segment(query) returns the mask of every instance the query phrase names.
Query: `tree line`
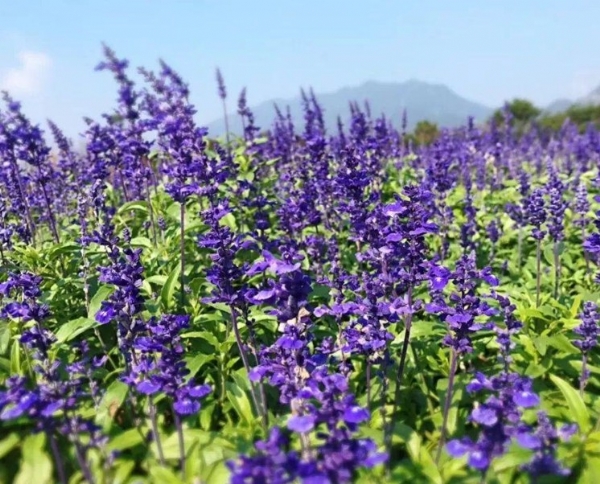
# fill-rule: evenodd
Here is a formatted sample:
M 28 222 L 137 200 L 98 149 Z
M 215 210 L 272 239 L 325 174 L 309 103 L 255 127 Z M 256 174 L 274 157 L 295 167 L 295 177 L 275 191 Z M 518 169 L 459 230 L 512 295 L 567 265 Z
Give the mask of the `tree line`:
M 489 126 L 493 123 L 497 126 L 502 126 L 508 117 L 516 135 L 521 135 L 530 129 L 535 128 L 552 133 L 560 130 L 567 120 L 577 126 L 580 131 L 585 130 L 590 123 L 600 130 L 600 105 L 573 105 L 563 111 L 553 113 L 544 111 L 527 99 L 517 98 L 506 103 L 504 107 L 496 110 L 485 124 Z M 427 120 L 421 120 L 416 125 L 414 130 L 406 135 L 406 142 L 415 145 L 426 145 L 432 143 L 439 135 L 440 130 L 437 124 Z

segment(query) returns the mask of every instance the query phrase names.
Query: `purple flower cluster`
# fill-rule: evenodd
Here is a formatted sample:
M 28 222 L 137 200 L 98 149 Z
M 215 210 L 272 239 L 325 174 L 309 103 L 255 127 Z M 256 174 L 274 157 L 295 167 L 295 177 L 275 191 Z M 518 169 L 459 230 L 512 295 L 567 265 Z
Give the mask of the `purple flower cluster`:
M 573 424 L 565 424 L 558 430 L 551 421 L 545 412 L 539 412 L 537 424 L 535 428 L 524 426 L 520 429 L 516 437 L 517 441 L 522 447 L 533 450 L 534 454 L 530 461 L 523 467 L 530 475 L 537 477 L 548 475 L 567 476 L 572 472 L 566 468 L 557 460 L 556 451 L 557 444 L 561 441 L 568 441 L 577 430 L 577 426 Z
M 541 188 L 537 188 L 523 201 L 525 219 L 528 224 L 532 226 L 532 235 L 535 240 L 540 240 L 544 238 L 546 232 L 542 228 L 543 224 L 546 222 L 547 214 L 544 198 L 544 192 Z
M 184 350 L 180 335 L 181 331 L 189 326 L 189 316 L 165 315 L 159 318 L 151 318 L 146 325 L 146 334 L 140 334 L 132 341 L 132 348 L 134 352 L 131 370 L 123 379 L 141 394 L 148 395 L 164 394 L 172 400 L 174 410 L 180 415 L 185 416 L 195 414 L 200 410 L 200 400 L 211 392 L 210 385 L 199 385 L 185 377 L 190 373 L 183 360 Z
M 234 482 L 256 482 L 247 478 L 251 476 L 255 458 L 261 473 L 289 476 L 289 482 L 299 478 L 307 482 L 350 482 L 359 467 L 370 467 L 385 460 L 385 455 L 378 453 L 375 444 L 370 440 L 357 438 L 355 434 L 359 424 L 369 419 L 369 412 L 357 404 L 354 395 L 350 393 L 347 376 L 339 373 L 331 373 L 328 367 L 330 349 L 325 341 L 320 351 L 311 352 L 310 344 L 315 338 L 311 333 L 311 321 L 307 298 L 311 289 L 310 280 L 301 270 L 299 260 L 293 253 L 287 252 L 282 261 L 268 253 L 249 270 L 251 274 L 268 271 L 276 275 L 278 279 L 271 279 L 267 289 L 249 293 L 248 298 L 256 304 L 267 303 L 277 308 L 274 312 L 280 322 L 282 334 L 273 345 L 262 349 L 259 355 L 259 365 L 249 374 L 252 381 L 266 380 L 279 390 L 281 403 L 290 406 L 292 414 L 287 423 L 288 429 L 298 435 L 302 449 L 300 454 L 276 453 L 279 457 L 275 460 L 266 460 L 263 451 L 254 457 L 242 457 L 240 462 L 231 464 Z M 308 439 L 309 433 L 314 433 L 318 443 L 313 446 Z M 280 440 L 280 430 L 270 436 Z M 268 464 L 279 470 L 265 468 Z
M 25 327 L 21 332 L 19 340 L 30 356 L 32 368 L 35 377 L 32 382 L 27 378 L 15 375 L 8 378 L 4 384 L 5 389 L 0 389 L 0 420 L 9 421 L 26 417 L 33 423 L 36 431 L 46 433 L 51 441 L 53 454 L 63 482 L 64 470 L 57 446 L 57 437 L 65 437 L 75 445 L 78 461 L 84 476 L 91 482 L 90 470 L 86 455 L 89 449 L 105 446 L 107 440 L 101 430 L 92 420 L 86 419 L 77 414 L 81 404 L 91 396 L 85 392 L 86 384 L 85 380 L 93 370 L 90 366 L 91 362 L 83 361 L 67 364 L 53 358 L 50 353 L 51 348 L 56 339 L 53 333 L 44 327 L 44 323 L 50 316 L 47 306 L 39 304 L 38 299 L 42 295 L 40 287 L 42 279 L 29 273 L 10 274 L 8 279 L 0 285 L 0 294 L 3 298 L 12 298 L 10 302 L 4 304 L 0 312 L 0 319 L 9 318 L 20 320 Z M 103 364 L 101 359 L 95 365 Z
M 444 344 L 455 349 L 459 354 L 473 351 L 472 335 L 481 329 L 492 329 L 491 323 L 482 323 L 477 321 L 480 316 L 488 317 L 494 315 L 496 311 L 476 292 L 480 280 L 494 286 L 498 285 L 498 281 L 489 268 L 481 270 L 476 269 L 474 255 L 462 255 L 457 263 L 455 270 L 451 272 L 442 267 L 434 267 L 431 272 L 431 282 L 433 293 L 433 300 L 424 307 L 428 312 L 438 314 L 443 322 L 447 324 L 450 332 L 443 340 Z M 441 291 L 449 280 L 453 283 L 453 290 L 446 301 Z
M 584 303 L 582 311 L 580 315 L 581 324 L 573 330 L 581 338 L 572 343 L 581 350 L 583 356 L 581 377 L 580 378 L 580 389 L 583 390 L 589 377 L 589 370 L 587 364 L 589 356 L 591 350 L 598 345 L 600 334 L 600 315 L 598 312 L 598 308 L 596 303 L 589 301 Z
M 473 409 L 469 417 L 469 421 L 478 424 L 481 428 L 478 439 L 474 441 L 468 437 L 457 440 L 450 441 L 447 446 L 448 453 L 455 458 L 468 454 L 468 464 L 475 469 L 485 472 L 490 465 L 493 458 L 504 454 L 512 438 L 516 435 L 522 414 L 522 408 L 529 408 L 539 405 L 539 398 L 532 390 L 532 384 L 531 380 L 513 373 L 502 372 L 498 375 L 489 378 L 481 373 L 477 373 L 474 380 L 467 385 L 467 391 L 471 394 L 479 394 L 486 391 L 490 395 Z M 478 395 L 478 399 L 483 398 Z

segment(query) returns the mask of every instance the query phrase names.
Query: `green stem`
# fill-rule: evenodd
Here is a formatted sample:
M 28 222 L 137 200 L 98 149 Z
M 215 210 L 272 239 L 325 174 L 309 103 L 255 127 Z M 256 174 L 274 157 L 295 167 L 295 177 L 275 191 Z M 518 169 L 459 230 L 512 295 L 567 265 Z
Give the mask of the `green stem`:
M 64 463 L 61 456 L 56 440 L 52 434 L 48 430 L 46 433 L 49 441 L 55 465 L 58 474 L 59 480 L 61 484 L 67 484 L 68 480 L 67 480 L 64 467 Z
M 458 361 L 458 356 L 456 349 L 452 348 L 448 386 L 443 411 L 443 423 L 442 423 L 440 440 L 435 459 L 436 465 L 439 464 L 440 457 L 446 441 L 447 435 L 447 423 L 451 404 Z
M 536 278 L 536 307 L 539 307 L 540 303 L 541 283 L 541 240 L 537 240 L 536 251 L 536 265 L 537 271 Z
M 186 461 L 185 444 L 183 431 L 181 419 L 177 413 L 173 407 L 173 409 L 175 424 L 178 436 L 178 440 L 180 455 L 180 466 L 183 480 L 185 480 L 185 467 Z
M 560 283 L 560 275 L 561 271 L 559 254 L 559 250 L 558 240 L 554 244 L 553 251 L 555 271 L 554 272 L 555 277 L 554 286 L 554 299 L 558 299 Z
M 185 202 L 182 202 L 180 206 L 180 261 L 181 265 L 180 278 L 180 282 L 181 286 L 180 291 L 180 299 L 181 309 L 183 310 L 185 303 L 185 285 L 184 287 L 185 279 Z
M 231 304 L 230 306 L 232 327 L 238 348 L 243 364 L 249 378 L 250 375 L 250 366 L 247 354 L 244 347 L 238 325 L 237 314 L 234 306 Z M 261 418 L 263 427 L 266 435 L 268 426 L 266 414 L 266 409 L 262 408 L 259 404 L 256 387 L 253 381 L 249 380 L 250 382 L 252 399 L 257 413 Z
M 161 466 L 165 467 L 165 460 L 162 447 L 160 436 L 158 430 L 156 408 L 151 400 L 149 400 L 149 413 L 154 440 L 157 446 L 157 450 Z
M 393 405 L 385 437 L 386 447 L 389 455 L 391 453 L 392 437 L 395 424 L 396 413 L 398 409 L 405 367 L 410 340 L 411 329 L 412 325 L 412 318 L 413 290 L 412 285 L 408 288 L 407 299 L 408 312 L 405 318 L 405 331 L 399 364 L 396 376 L 396 382 Z

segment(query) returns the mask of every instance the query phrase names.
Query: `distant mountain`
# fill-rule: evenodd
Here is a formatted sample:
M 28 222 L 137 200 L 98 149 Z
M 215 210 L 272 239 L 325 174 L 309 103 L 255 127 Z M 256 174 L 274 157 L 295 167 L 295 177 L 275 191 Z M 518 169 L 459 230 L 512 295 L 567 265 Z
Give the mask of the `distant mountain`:
M 383 114 L 394 123 L 395 127 L 400 127 L 403 109 L 407 110 L 408 129 L 412 129 L 419 120 L 428 120 L 445 127 L 452 127 L 465 124 L 469 116 L 473 116 L 477 121 L 482 121 L 492 114 L 493 109 L 462 97 L 443 84 L 433 84 L 416 80 L 411 80 L 401 83 L 387 83 L 370 81 L 356 87 L 347 87 L 331 93 L 315 94 L 323 109 L 326 126 L 330 131 L 336 129 L 338 114 L 346 124 L 350 115 L 349 102 L 356 102 L 363 106 L 365 101 L 368 100 L 373 118 Z M 300 130 L 303 125 L 303 117 L 301 96 L 291 99 L 274 99 L 260 104 L 251 108 L 256 118 L 256 125 L 263 129 L 269 128 L 275 116 L 274 104 L 278 105 L 283 110 L 289 106 L 295 124 Z M 219 135 L 225 132 L 224 118 L 220 118 L 207 125 L 212 135 Z M 240 134 L 242 127 L 238 114 L 229 114 L 230 130 Z
M 574 101 L 567 99 L 560 99 L 553 102 L 546 107 L 545 111 L 552 113 L 557 113 L 565 110 L 575 105 L 583 106 L 590 105 L 600 105 L 600 85 L 586 95 Z
M 591 104 L 596 105 L 600 105 L 600 85 L 597 87 L 587 95 L 577 101 L 578 104 L 589 105 Z
M 545 111 L 551 114 L 559 113 L 568 109 L 573 105 L 573 101 L 566 99 L 559 99 L 549 104 L 545 109 Z

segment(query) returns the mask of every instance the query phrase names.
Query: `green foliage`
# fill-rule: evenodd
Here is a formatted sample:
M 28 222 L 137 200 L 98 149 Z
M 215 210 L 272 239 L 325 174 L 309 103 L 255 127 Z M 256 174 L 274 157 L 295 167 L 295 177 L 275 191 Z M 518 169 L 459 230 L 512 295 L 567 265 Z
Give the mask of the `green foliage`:
M 507 103 L 506 107 L 495 111 L 492 117 L 497 124 L 502 124 L 504 121 L 505 109 L 507 109 L 516 123 L 520 125 L 525 125 L 530 123 L 541 114 L 541 110 L 531 102 L 525 99 L 517 98 Z
M 434 142 L 437 138 L 439 134 L 439 130 L 438 125 L 434 123 L 426 120 L 422 120 L 417 123 L 413 132 L 409 137 L 418 145 L 428 145 Z
M 79 275 L 82 255 L 76 232 L 63 226 L 61 245 L 46 241 L 37 248 L 16 246 L 8 261 L 44 276 L 43 299 L 53 315 L 48 324 L 56 337 L 51 356 L 70 363 L 76 359 L 71 348 L 76 342 L 89 341 L 94 357 L 105 343 L 111 358 L 96 376 L 102 384 L 100 399 L 81 411 L 81 415 L 94 420 L 108 437 L 107 451 L 119 451 L 110 474 L 103 473 L 101 453 L 91 453 L 96 482 L 219 483 L 228 481 L 227 461 L 252 450 L 252 442 L 266 437 L 252 399 L 252 388 L 242 363 L 231 325 L 231 310 L 227 305 L 207 303 L 204 299 L 214 289 L 205 274 L 212 261 L 207 250 L 197 248 L 196 237 L 207 229 L 198 216 L 204 200 L 195 200 L 187 206 L 184 240 L 186 251 L 186 300 L 182 306 L 179 298 L 181 286 L 179 205 L 171 201 L 161 189 L 149 202 L 168 223 L 156 244 L 142 227 L 150 209 L 147 201 L 128 202 L 117 211 L 115 222 L 132 230 L 131 246 L 141 250 L 144 273 L 144 318 L 182 312 L 191 315 L 191 328 L 182 335 L 189 378 L 210 384 L 213 390 L 198 414 L 184 419 L 183 436 L 187 453 L 185 470 L 177 470 L 180 438 L 174 428 L 172 411 L 159 396 L 152 401 L 161 411 L 157 419 L 167 466 L 160 466 L 156 444 L 148 441 L 151 423 L 134 414 L 149 402 L 141 402 L 119 377 L 123 370 L 113 329 L 98 324 L 94 317 L 115 288 L 99 282 L 96 272 L 88 274 L 85 281 Z M 515 339 L 514 368 L 522 374 L 535 378 L 543 409 L 559 422 L 576 422 L 580 428 L 576 440 L 560 447 L 560 458 L 575 471 L 571 482 L 594 483 L 599 479 L 600 354 L 592 354 L 588 363 L 591 377 L 583 396 L 575 389 L 581 370 L 580 352 L 571 342 L 582 303 L 600 297 L 587 272 L 582 254 L 580 231 L 572 226 L 569 212 L 565 240 L 560 254 L 563 265 L 560 296 L 552 296 L 553 280 L 551 271 L 542 275 L 542 305 L 535 307 L 535 244 L 525 236 L 521 265 L 517 255 L 518 234 L 503 206 L 518 199 L 517 187 L 509 179 L 502 190 L 476 192 L 478 230 L 474 240 L 481 265 L 490 265 L 501 280 L 497 292 L 509 296 L 524 327 Z M 389 478 L 382 469 L 365 470 L 357 482 L 479 483 L 483 477 L 467 468 L 463 459 L 452 459 L 443 454 L 439 466 L 435 461 L 442 415 L 441 405 L 448 385 L 448 353 L 440 343 L 447 330 L 436 317 L 421 311 L 415 321 L 399 415 L 392 434 L 392 457 L 394 465 Z M 33 434 L 31 425 L 23 420 L 10 425 L 0 424 L 0 482 L 37 483 L 57 481 L 46 434 Z M 467 417 L 475 402 L 465 389 L 474 371 L 498 371 L 497 347 L 489 330 L 476 337 L 475 350 L 460 366 L 448 424 L 451 437 L 467 435 L 474 430 Z M 0 327 L 0 384 L 11 375 L 30 375 L 31 363 L 18 338 L 22 329 L 16 321 L 1 322 Z M 382 448 L 384 423 L 381 409 L 391 412 L 391 402 L 380 394 L 394 391 L 393 375 L 387 375 L 386 388 L 380 380 L 373 383 L 370 421 L 360 428 L 361 436 L 370 437 Z M 499 483 L 526 482 L 519 468 L 531 455 L 515 445 L 493 465 L 483 482 Z M 457 222 L 448 230 L 449 254 L 445 262 L 451 267 L 462 253 L 460 227 L 464 224 L 465 189 L 456 186 L 445 199 Z M 278 325 L 269 308 L 253 308 L 247 316 L 254 325 L 240 324 L 243 341 L 250 342 L 252 328 L 267 344 L 280 336 Z M 413 169 L 389 167 L 381 193 L 391 201 L 403 185 L 420 177 Z M 361 405 L 368 405 L 365 393 L 366 363 L 357 359 L 350 383 Z M 349 233 L 341 233 L 339 247 L 348 271 L 361 273 L 355 245 L 347 240 Z M 237 217 L 230 214 L 220 222 L 236 231 L 247 232 L 255 217 L 254 209 L 242 208 Z M 270 423 L 284 426 L 288 416 L 275 391 L 266 391 Z M 539 114 L 534 105 L 517 99 L 510 105 L 515 119 L 527 124 Z M 430 144 L 438 135 L 437 125 L 422 121 L 413 135 L 419 144 Z M 338 339 L 340 330 L 331 318 L 314 318 L 318 334 Z M 310 299 L 314 306 L 330 303 L 334 296 L 328 287 L 314 283 Z M 106 264 L 107 254 L 98 246 L 87 247 L 85 256 L 93 268 Z M 61 441 L 61 452 L 74 476 L 72 483 L 83 481 L 76 471 L 76 457 L 67 443 Z M 242 169 L 241 177 L 253 178 L 250 156 L 241 149 L 235 160 Z M 493 220 L 502 228 L 499 242 L 493 247 L 485 230 Z M 389 326 L 393 334 L 392 351 L 398 352 L 404 336 L 403 327 Z M 238 254 L 237 263 L 249 263 L 258 256 L 249 249 Z M 545 266 L 554 263 L 550 247 L 544 247 Z M 442 243 L 433 236 L 431 243 L 436 251 Z M 428 293 L 418 294 L 428 303 Z M 266 179 L 265 190 L 274 181 Z

